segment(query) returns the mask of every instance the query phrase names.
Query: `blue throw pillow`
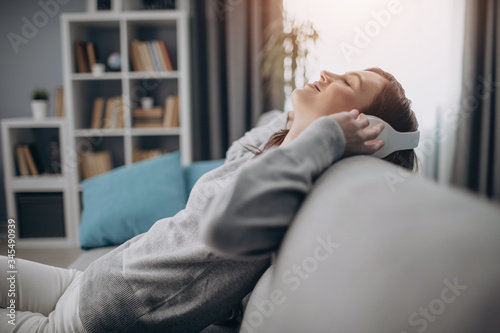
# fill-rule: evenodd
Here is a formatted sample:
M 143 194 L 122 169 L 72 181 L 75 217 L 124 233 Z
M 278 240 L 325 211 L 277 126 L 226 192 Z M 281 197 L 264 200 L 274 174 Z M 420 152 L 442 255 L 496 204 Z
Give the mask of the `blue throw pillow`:
M 188 166 L 184 167 L 184 173 L 186 184 L 186 189 L 188 196 L 197 180 L 204 174 L 224 164 L 224 158 L 219 160 L 201 161 L 194 162 Z
M 180 163 L 180 151 L 135 163 L 131 165 L 118 167 L 105 174 L 91 178 L 82 182 L 83 192 L 83 208 L 79 238 L 82 249 L 88 249 L 98 247 L 121 244 L 131 238 L 148 230 L 157 220 L 175 215 L 179 211 L 185 208 L 187 197 L 185 180 L 183 176 L 183 169 Z

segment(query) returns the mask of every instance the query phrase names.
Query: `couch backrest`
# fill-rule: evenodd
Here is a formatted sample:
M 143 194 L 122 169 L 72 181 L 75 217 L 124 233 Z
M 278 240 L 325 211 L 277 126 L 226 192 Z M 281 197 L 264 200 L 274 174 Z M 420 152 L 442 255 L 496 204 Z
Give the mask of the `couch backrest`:
M 285 238 L 274 265 L 269 269 L 256 286 L 246 309 L 241 332 L 466 332 L 500 332 L 500 209 L 467 193 L 454 189 L 442 187 L 384 161 L 364 156 L 343 159 L 330 167 L 318 180 L 301 208 Z

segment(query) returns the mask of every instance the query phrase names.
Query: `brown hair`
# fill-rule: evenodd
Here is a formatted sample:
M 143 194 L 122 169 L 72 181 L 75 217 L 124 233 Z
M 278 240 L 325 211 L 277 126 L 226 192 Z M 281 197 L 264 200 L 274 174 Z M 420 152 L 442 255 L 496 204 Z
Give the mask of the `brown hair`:
M 418 123 L 415 115 L 411 108 L 411 101 L 406 97 L 404 88 L 402 86 L 393 75 L 378 68 L 370 68 L 365 70 L 379 74 L 387 80 L 385 84 L 369 106 L 365 109 L 359 111 L 366 114 L 376 116 L 384 120 L 393 127 L 396 131 L 403 132 L 413 132 L 418 130 Z M 414 149 L 396 151 L 390 154 L 383 159 L 411 170 L 418 170 L 418 161 Z
M 359 111 L 366 114 L 376 116 L 382 119 L 391 125 L 396 130 L 400 132 L 412 132 L 418 130 L 418 123 L 414 113 L 411 109 L 411 101 L 406 97 L 404 89 L 394 76 L 386 72 L 379 68 L 370 68 L 365 70 L 379 74 L 387 80 L 380 91 L 369 106 Z M 396 151 L 390 154 L 383 159 L 411 170 L 418 169 L 416 154 L 413 149 Z M 281 145 L 289 130 L 284 129 L 274 133 L 261 151 L 255 147 L 248 149 L 257 155 L 272 147 Z

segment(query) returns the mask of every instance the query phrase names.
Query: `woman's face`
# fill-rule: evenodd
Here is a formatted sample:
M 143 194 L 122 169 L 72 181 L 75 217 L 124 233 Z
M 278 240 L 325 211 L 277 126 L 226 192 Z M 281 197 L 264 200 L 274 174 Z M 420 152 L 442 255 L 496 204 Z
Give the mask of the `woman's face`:
M 361 110 L 370 105 L 386 81 L 386 79 L 376 73 L 369 71 L 358 71 L 345 73 L 344 75 L 339 75 L 325 71 L 321 71 L 320 80 L 306 85 L 303 89 L 296 89 L 292 94 L 292 102 L 296 120 L 302 118 L 302 121 L 310 122 L 319 117 L 345 111 L 349 111 L 353 109 Z

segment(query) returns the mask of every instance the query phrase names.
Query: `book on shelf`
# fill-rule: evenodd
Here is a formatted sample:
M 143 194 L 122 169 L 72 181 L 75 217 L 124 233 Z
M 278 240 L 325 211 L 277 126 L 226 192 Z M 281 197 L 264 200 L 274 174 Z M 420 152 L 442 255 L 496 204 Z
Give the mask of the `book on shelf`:
M 94 101 L 91 126 L 92 129 L 97 129 L 101 128 L 103 111 L 104 107 L 104 98 L 100 97 L 94 100 Z
M 133 122 L 133 127 L 163 127 L 164 110 L 161 106 L 157 106 L 150 109 L 135 108 L 132 112 Z
M 140 47 L 141 57 L 144 61 L 146 70 L 151 72 L 155 70 L 153 61 L 152 56 L 149 50 L 149 48 L 147 42 L 141 42 L 139 43 Z
M 148 118 L 157 117 L 162 118 L 164 110 L 161 106 L 157 106 L 150 109 L 136 108 L 132 111 L 132 114 L 134 118 Z
M 87 42 L 86 44 L 87 56 L 89 64 L 89 68 L 91 72 L 93 67 L 93 66 L 96 62 L 96 54 L 94 44 L 91 42 Z
M 163 122 L 161 121 L 163 120 L 158 120 L 154 119 L 156 120 L 146 120 L 134 121 L 133 127 L 136 128 L 153 128 L 162 127 Z
M 174 68 L 171 56 L 165 42 L 161 41 L 160 40 L 159 44 L 163 57 L 165 60 L 165 65 L 167 69 L 168 70 L 173 71 L 174 69 Z
M 80 41 L 76 41 L 75 44 L 76 68 L 78 73 L 88 73 L 92 72 L 92 67 L 97 61 L 97 48 L 95 44 L 91 42 Z
M 130 44 L 130 53 L 132 64 L 133 70 L 136 71 L 144 71 L 146 70 L 143 65 L 143 63 L 140 59 L 138 41 L 132 41 Z
M 89 73 L 90 71 L 87 54 L 86 51 L 85 43 L 80 41 L 76 41 L 75 44 L 75 52 L 76 58 L 77 72 L 80 73 Z
M 28 168 L 28 164 L 25 155 L 23 145 L 18 145 L 15 147 L 16 157 L 16 163 L 18 171 L 18 175 L 22 176 L 26 176 L 30 175 L 29 169 Z
M 165 104 L 165 112 L 163 122 L 163 126 L 166 127 L 178 127 L 179 125 L 179 100 L 178 95 L 171 95 L 166 97 Z
M 151 42 L 152 48 L 154 49 L 154 53 L 155 53 L 158 59 L 158 64 L 160 72 L 161 71 L 166 71 L 170 70 L 167 67 L 166 60 L 163 55 L 162 50 L 160 46 L 160 42 L 155 40 Z
M 38 175 L 44 171 L 44 167 L 43 166 L 39 155 L 36 148 L 33 144 L 18 144 L 15 148 L 17 169 L 20 176 Z
M 159 62 L 159 56 L 154 46 L 152 41 L 148 41 L 147 44 L 151 58 L 153 62 L 153 66 L 155 71 L 160 72 L 162 71 L 162 68 Z
M 102 97 L 94 98 L 93 109 L 91 119 L 91 123 L 90 127 L 93 129 L 97 129 L 102 128 L 109 129 L 124 128 L 123 109 L 123 100 L 121 96 L 111 97 L 106 99 Z
M 158 149 L 144 150 L 136 148 L 134 148 L 133 153 L 133 161 L 136 162 L 143 160 L 160 156 L 161 155 L 170 152 L 164 149 Z
M 82 177 L 82 179 L 86 179 L 92 177 L 105 173 L 113 169 L 113 165 L 110 151 L 104 150 L 105 151 L 92 152 L 88 152 L 80 154 L 80 162 Z
M 34 162 L 34 159 L 28 146 L 29 145 L 23 145 L 23 149 L 26 161 L 27 161 L 28 168 L 31 175 L 38 175 L 38 170 Z
M 165 41 L 152 40 L 150 41 L 141 41 L 133 40 L 130 44 L 130 50 L 132 66 L 134 71 L 147 71 L 152 72 L 173 71 L 174 69 L 173 63 Z
M 64 89 L 61 87 L 57 87 L 59 88 L 56 88 L 55 98 L 54 107 L 54 117 L 64 117 L 65 115 L 64 102 Z

